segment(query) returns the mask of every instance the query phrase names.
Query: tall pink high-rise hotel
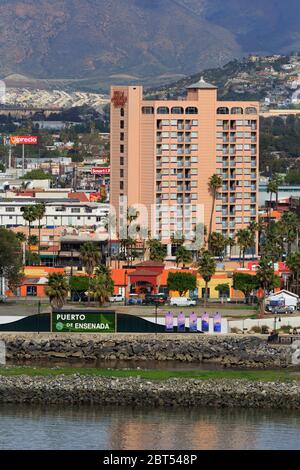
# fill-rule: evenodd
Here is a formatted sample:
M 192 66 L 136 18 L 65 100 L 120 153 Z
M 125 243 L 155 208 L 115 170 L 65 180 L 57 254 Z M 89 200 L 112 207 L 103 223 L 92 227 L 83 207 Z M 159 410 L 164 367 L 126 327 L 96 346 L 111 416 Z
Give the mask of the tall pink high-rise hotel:
M 222 178 L 223 184 L 217 196 L 213 220 L 213 230 L 233 238 L 237 231 L 248 226 L 251 221 L 257 221 L 258 208 L 259 144 L 259 102 L 219 102 L 217 96 L 217 88 L 201 79 L 198 83 L 188 87 L 186 100 L 144 100 L 142 86 L 113 86 L 111 92 L 111 202 L 118 212 L 125 196 L 128 206 L 139 204 L 145 205 L 150 213 L 151 207 L 169 206 L 171 208 L 185 208 L 175 223 L 158 209 L 151 220 L 156 222 L 158 236 L 165 241 L 170 240 L 170 234 L 180 231 L 187 235 L 200 220 L 195 207 L 202 204 L 204 224 L 209 227 L 213 199 L 208 186 L 209 178 L 214 174 L 219 174 Z

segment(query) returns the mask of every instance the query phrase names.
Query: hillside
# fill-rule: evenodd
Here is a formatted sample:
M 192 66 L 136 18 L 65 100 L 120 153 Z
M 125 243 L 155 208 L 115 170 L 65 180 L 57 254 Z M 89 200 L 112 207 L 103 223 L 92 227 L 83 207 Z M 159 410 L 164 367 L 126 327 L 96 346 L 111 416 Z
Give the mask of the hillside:
M 299 31 L 300 7 L 298 0 L 251 0 L 182 0 L 26 0 L 2 0 L 0 6 L 0 72 L 3 77 L 14 74 L 28 77 L 29 82 L 33 79 L 67 80 L 62 85 L 75 83 L 84 88 L 101 86 L 106 88 L 110 82 L 165 83 L 210 67 L 220 67 L 234 58 L 239 58 L 250 52 L 264 53 L 283 52 L 300 49 L 300 35 Z

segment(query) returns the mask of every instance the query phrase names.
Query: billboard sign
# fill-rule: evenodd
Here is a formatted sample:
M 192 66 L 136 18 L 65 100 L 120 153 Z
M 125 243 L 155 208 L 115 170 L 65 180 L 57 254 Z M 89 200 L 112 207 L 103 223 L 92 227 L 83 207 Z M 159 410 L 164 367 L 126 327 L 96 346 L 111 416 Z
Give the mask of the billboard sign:
M 109 175 L 110 173 L 110 167 L 100 167 L 98 168 L 92 168 L 91 171 L 92 175 Z
M 193 312 L 193 313 L 190 314 L 189 321 L 189 328 L 190 332 L 197 332 L 198 330 L 197 325 L 198 317 L 197 319 L 197 314 Z
M 209 314 L 205 313 L 204 315 L 203 313 L 202 320 L 202 326 L 201 328 L 202 332 L 206 332 L 205 333 L 209 332 Z
M 222 321 L 221 316 L 218 312 L 214 317 L 214 333 L 221 333 L 222 331 Z
M 70 312 L 53 312 L 52 317 L 52 332 L 59 333 L 115 333 L 116 329 L 116 316 L 114 312 L 92 312 L 94 313 L 76 312 L 68 311 Z
M 10 136 L 10 145 L 37 145 L 38 143 L 38 137 L 36 136 Z
M 180 313 L 179 313 L 177 321 L 177 332 L 185 332 L 185 316 L 183 312 L 182 312 Z
M 174 330 L 174 319 L 173 314 L 172 312 L 168 312 L 166 315 L 165 320 L 165 326 L 166 332 L 173 332 Z

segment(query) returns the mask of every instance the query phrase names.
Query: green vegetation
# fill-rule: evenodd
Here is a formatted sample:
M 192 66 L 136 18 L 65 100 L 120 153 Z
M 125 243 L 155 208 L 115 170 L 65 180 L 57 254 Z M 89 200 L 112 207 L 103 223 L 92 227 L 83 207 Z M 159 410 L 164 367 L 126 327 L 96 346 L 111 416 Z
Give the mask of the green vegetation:
M 150 260 L 152 261 L 163 262 L 167 254 L 167 247 L 160 242 L 159 240 L 153 239 L 154 240 L 149 240 L 147 243 L 150 253 Z
M 0 276 L 6 279 L 11 290 L 15 291 L 20 284 L 22 276 L 22 251 L 21 244 L 16 235 L 11 231 L 0 227 Z
M 216 264 L 214 259 L 211 255 L 209 251 L 204 251 L 201 256 L 200 260 L 199 261 L 199 266 L 198 271 L 200 275 L 201 275 L 205 282 L 205 292 L 204 305 L 206 306 L 207 301 L 208 297 L 208 285 L 216 271 Z
M 52 308 L 57 309 L 61 309 L 63 306 L 68 296 L 69 288 L 67 280 L 63 274 L 57 273 L 53 273 L 49 275 L 48 286 L 46 289 L 46 294 L 49 298 Z
M 192 261 L 192 256 L 190 251 L 183 246 L 179 246 L 176 252 L 176 262 L 177 268 L 181 263 L 183 266 L 184 269 L 186 265 L 191 263 Z
M 208 370 L 192 371 L 178 371 L 152 370 L 138 370 L 134 369 L 130 370 L 126 369 L 120 370 L 89 368 L 74 368 L 70 367 L 62 368 L 22 367 L 6 367 L 0 369 L 0 376 L 27 376 L 31 377 L 48 376 L 60 376 L 65 375 L 70 376 L 76 374 L 94 377 L 111 377 L 122 378 L 137 377 L 148 380 L 166 380 L 174 378 L 183 379 L 214 380 L 221 380 L 225 379 L 234 380 L 267 381 L 283 381 L 300 380 L 300 375 L 293 373 L 293 371 L 271 370 L 260 370 L 234 371 L 220 370 L 212 371 Z
M 24 177 L 22 177 L 22 179 L 27 180 L 52 180 L 53 178 L 53 176 L 51 174 L 47 173 L 40 169 L 34 169 L 24 175 Z
M 256 275 L 254 275 L 243 273 L 234 273 L 233 278 L 233 285 L 234 289 L 242 292 L 245 296 L 246 302 L 248 303 L 250 295 L 251 295 L 252 291 L 256 291 L 258 289 L 259 285 Z
M 190 273 L 181 272 L 175 273 L 170 272 L 168 276 L 167 284 L 169 290 L 175 292 L 179 292 L 180 296 L 182 296 L 189 291 L 195 290 L 197 286 L 197 283 L 196 276 Z

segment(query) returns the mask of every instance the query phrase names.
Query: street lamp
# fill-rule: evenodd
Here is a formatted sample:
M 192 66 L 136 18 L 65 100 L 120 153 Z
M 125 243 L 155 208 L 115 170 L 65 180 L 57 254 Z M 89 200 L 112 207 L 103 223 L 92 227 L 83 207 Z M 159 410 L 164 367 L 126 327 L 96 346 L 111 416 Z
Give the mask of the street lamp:
M 277 330 L 276 326 L 277 328 L 277 320 L 279 324 L 280 322 L 281 324 L 281 318 L 279 317 L 278 319 L 276 316 L 275 314 L 274 321 L 274 328 L 275 334 Z

